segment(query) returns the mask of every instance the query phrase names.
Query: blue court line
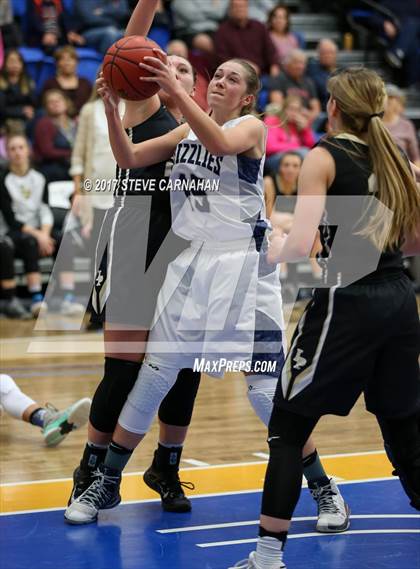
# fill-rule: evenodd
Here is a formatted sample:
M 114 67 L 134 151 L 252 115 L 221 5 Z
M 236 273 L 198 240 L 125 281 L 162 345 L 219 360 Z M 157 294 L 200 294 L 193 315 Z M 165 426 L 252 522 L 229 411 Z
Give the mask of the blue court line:
M 192 498 L 193 512 L 186 514 L 170 514 L 162 511 L 157 502 L 131 504 L 101 513 L 98 524 L 77 527 L 64 525 L 62 511 L 44 512 L 0 517 L 0 569 L 26 569 L 35 565 L 37 569 L 154 569 L 225 569 L 246 556 L 253 547 L 257 529 L 253 522 L 257 520 L 261 498 L 261 491 L 229 495 Z M 307 490 L 303 490 L 296 515 L 305 519 L 293 524 L 286 552 L 287 569 L 420 569 L 420 518 L 411 507 L 397 480 L 339 485 L 355 516 L 352 520 L 351 532 L 338 535 L 314 534 L 315 505 Z M 221 524 L 236 524 L 231 527 L 221 527 Z M 167 530 L 180 529 L 174 533 Z M 202 544 L 213 544 L 210 548 Z M 236 544 L 225 545 L 230 541 Z

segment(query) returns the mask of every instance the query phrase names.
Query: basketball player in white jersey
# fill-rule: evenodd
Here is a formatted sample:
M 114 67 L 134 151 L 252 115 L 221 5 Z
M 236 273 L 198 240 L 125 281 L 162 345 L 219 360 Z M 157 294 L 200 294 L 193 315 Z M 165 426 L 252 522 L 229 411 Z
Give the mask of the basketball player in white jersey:
M 265 148 L 265 130 L 261 121 L 247 113 L 252 107 L 258 88 L 258 79 L 252 67 L 242 60 L 233 60 L 221 65 L 210 84 L 208 100 L 213 112 L 211 119 L 181 90 L 171 68 L 153 57 L 150 62 L 159 67 L 145 66 L 156 73 L 154 78 L 174 99 L 191 126 L 183 125 L 165 136 L 135 145 L 126 136 L 116 111 L 116 102 L 104 83 L 100 80 L 100 88 L 107 110 L 111 142 L 117 161 L 124 167 L 144 166 L 157 160 L 169 159 L 175 150 L 175 164 L 171 178 L 174 188 L 171 197 L 173 213 L 173 229 L 178 235 L 191 240 L 191 246 L 170 265 L 159 299 L 155 326 L 150 337 L 150 345 L 146 362 L 123 410 L 105 461 L 102 475 L 66 511 L 66 519 L 71 523 L 90 523 L 96 519 L 98 509 L 114 507 L 120 500 L 118 491 L 121 471 L 135 447 L 145 435 L 160 403 L 175 381 L 179 369 L 192 366 L 196 353 L 217 361 L 223 356 L 242 361 L 250 358 L 253 350 L 259 251 L 263 243 L 265 230 L 262 172 Z M 209 196 L 203 184 L 210 181 L 218 182 L 218 191 Z M 163 355 L 153 349 L 161 344 L 171 345 L 172 353 Z M 190 182 L 182 191 L 175 189 L 185 181 Z

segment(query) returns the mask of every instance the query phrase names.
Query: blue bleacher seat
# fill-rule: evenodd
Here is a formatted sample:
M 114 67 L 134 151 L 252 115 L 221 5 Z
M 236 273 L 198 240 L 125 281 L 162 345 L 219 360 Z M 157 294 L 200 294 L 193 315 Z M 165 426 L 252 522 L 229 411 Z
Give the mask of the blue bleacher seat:
M 44 57 L 39 73 L 37 83 L 37 90 L 38 94 L 41 91 L 44 84 L 47 79 L 54 77 L 55 73 L 55 61 L 53 57 L 43 55 Z
M 96 79 L 96 78 L 99 67 L 102 63 L 103 57 L 100 53 L 93 49 L 89 48 L 77 48 L 77 52 L 79 57 L 78 74 L 82 77 L 88 79 L 92 84 Z
M 170 33 L 169 29 L 165 26 L 153 26 L 149 32 L 148 37 L 154 41 L 165 51 L 170 39 Z
M 14 16 L 20 19 L 24 16 L 26 8 L 26 0 L 12 0 L 12 7 Z
M 38 84 L 38 79 L 44 56 L 44 54 L 42 50 L 38 48 L 33 48 L 21 46 L 19 50 L 25 62 L 27 70 L 32 79 Z

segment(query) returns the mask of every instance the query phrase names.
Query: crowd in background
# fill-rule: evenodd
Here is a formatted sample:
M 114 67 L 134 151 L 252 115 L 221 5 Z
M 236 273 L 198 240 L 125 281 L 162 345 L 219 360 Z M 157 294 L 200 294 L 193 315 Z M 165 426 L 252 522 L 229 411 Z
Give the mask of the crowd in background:
M 69 184 L 74 184 L 76 195 L 84 178 L 113 177 L 115 166 L 107 140 L 106 122 L 102 104 L 93 87 L 94 77 L 89 80 L 78 75 L 78 48 L 89 47 L 103 55 L 111 44 L 122 36 L 135 0 L 2 0 L 0 7 L 0 200 L 2 215 L 0 221 L 0 249 L 2 260 L 7 258 L 7 269 L 0 272 L 0 312 L 14 318 L 29 318 L 29 312 L 17 298 L 13 258 L 23 258 L 33 314 L 38 314 L 43 301 L 38 259 L 56 254 L 66 222 L 66 215 L 50 204 L 49 189 L 53 183 L 63 183 L 67 193 Z M 274 206 L 275 197 L 295 193 L 300 164 L 306 153 L 326 131 L 327 82 L 331 74 L 339 68 L 338 53 L 342 47 L 327 37 L 319 41 L 315 57 L 307 58 L 305 35 L 292 29 L 290 7 L 272 0 L 162 0 L 153 27 L 167 32 L 166 51 L 189 59 L 198 73 L 196 101 L 206 109 L 205 94 L 209 78 L 217 65 L 228 59 L 238 57 L 247 59 L 259 73 L 263 88 L 257 105 L 268 127 L 266 174 L 267 209 L 278 217 L 272 222 L 289 224 L 291 212 L 276 212 Z M 417 89 L 420 81 L 420 9 L 416 0 L 385 0 L 377 4 L 386 11 L 374 13 L 368 25 L 382 43 L 384 60 L 395 70 L 395 84 L 388 85 L 388 101 L 383 121 L 412 162 L 420 165 L 418 138 L 414 124 L 404 116 L 405 93 L 401 88 Z M 41 48 L 45 55 L 54 57 L 55 73 L 37 85 L 27 70 L 21 49 L 23 45 Z M 72 208 L 79 218 L 79 234 L 88 243 L 93 227 L 99 224 L 112 199 L 108 194 L 92 204 L 90 211 Z M 76 302 L 71 267 L 64 267 L 60 279 L 63 291 L 61 309 L 64 314 L 73 314 L 82 309 Z M 314 10 L 323 9 L 322 3 L 307 0 L 304 4 Z M 341 9 L 351 10 L 355 2 L 340 2 Z M 70 259 L 78 252 L 69 252 Z

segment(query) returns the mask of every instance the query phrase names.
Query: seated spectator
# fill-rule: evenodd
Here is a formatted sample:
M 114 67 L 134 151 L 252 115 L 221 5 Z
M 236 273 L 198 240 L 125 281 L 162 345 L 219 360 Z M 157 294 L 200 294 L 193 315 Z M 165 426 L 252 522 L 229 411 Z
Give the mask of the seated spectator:
M 419 145 L 416 130 L 412 121 L 403 116 L 405 105 L 405 97 L 403 92 L 396 85 L 387 84 L 387 93 L 388 97 L 383 121 L 395 141 L 406 154 L 411 162 L 420 167 L 420 160 Z
M 402 68 L 403 74 L 403 82 L 405 86 L 415 85 L 420 79 L 420 9 L 418 0 L 381 0 L 380 5 L 390 11 L 395 17 L 395 19 L 388 18 L 377 11 L 373 17 L 372 24 L 379 35 L 385 36 L 388 41 L 389 45 L 385 55 L 388 63 L 393 67 L 398 69 Z
M 1 178 L 0 183 L 0 208 L 3 218 L 0 233 L 9 237 L 14 244 L 16 256 L 23 259 L 27 278 L 28 288 L 32 296 L 31 311 L 33 315 L 37 316 L 44 305 L 42 291 L 41 275 L 39 271 L 39 257 L 53 256 L 57 253 L 61 235 L 53 231 L 53 215 L 45 200 L 47 193 L 45 189 L 46 181 L 43 175 L 31 167 L 30 160 L 30 149 L 27 139 L 19 134 L 10 138 L 7 143 L 7 148 L 9 160 L 9 168 Z M 74 302 L 74 278 L 72 265 L 74 254 L 69 240 L 64 240 L 62 246 L 66 248 L 62 256 L 63 262 L 59 277 L 62 294 L 62 301 L 60 309 L 63 314 L 70 315 L 80 313 L 84 308 Z M 65 261 L 70 266 L 64 266 Z
M 296 203 L 297 189 L 298 178 L 302 164 L 302 158 L 297 152 L 284 152 L 276 169 L 264 177 L 264 188 L 267 216 L 270 220 L 273 227 L 279 229 L 285 233 L 289 233 L 291 229 L 293 221 L 293 216 Z M 280 275 L 282 279 L 288 279 L 282 286 L 286 285 L 284 291 L 286 299 L 295 301 L 300 286 L 307 286 L 311 283 L 302 283 L 302 277 L 297 273 L 296 268 L 293 263 L 289 265 L 283 262 L 280 267 Z M 310 259 L 311 271 L 314 279 L 320 279 L 322 271 L 315 259 Z
M 5 235 L 0 235 L 0 313 L 9 318 L 23 320 L 31 319 L 31 315 L 26 309 L 16 295 L 16 284 L 14 266 L 14 245 L 11 239 Z
M 279 65 L 283 65 L 285 59 L 292 50 L 301 47 L 297 35 L 290 31 L 290 11 L 288 7 L 279 3 L 270 12 L 268 16 L 267 25 L 271 39 L 275 47 L 277 55 L 277 60 Z
M 284 71 L 277 77 L 273 77 L 269 79 L 268 86 L 270 93 L 270 101 L 282 106 L 284 97 L 291 95 L 299 96 L 302 100 L 304 108 L 307 109 L 307 115 L 311 123 L 317 118 L 321 110 L 321 106 L 316 91 L 315 86 L 311 79 L 306 75 L 307 56 L 301 49 L 294 49 L 289 53 L 284 62 Z
M 76 45 L 84 45 L 84 39 L 74 29 L 74 21 L 71 14 L 66 9 L 62 0 L 26 0 L 26 12 L 25 16 L 26 38 L 26 43 L 31 46 L 41 46 L 47 54 L 52 54 L 58 45 L 73 43 Z
M 277 171 L 279 163 L 284 152 L 293 151 L 303 157 L 315 143 L 315 137 L 310 125 L 309 119 L 303 108 L 301 98 L 290 94 L 285 100 L 283 107 L 280 112 L 270 113 L 270 107 L 268 107 L 268 113 L 264 120 L 268 128 L 266 152 L 267 156 L 266 165 L 267 170 Z
M 78 30 L 88 45 L 105 54 L 107 50 L 115 41 L 124 36 L 124 31 L 129 12 L 127 0 L 88 0 L 74 0 L 74 16 L 78 26 Z
M 323 112 L 326 112 L 326 108 L 329 97 L 327 86 L 328 80 L 332 73 L 337 70 L 337 53 L 338 49 L 336 43 L 329 39 L 323 39 L 318 43 L 317 50 L 318 59 L 309 61 L 307 72 L 308 77 L 310 77 L 314 83 L 316 88 L 317 96 L 321 104 L 321 108 Z
M 92 89 L 92 85 L 88 80 L 77 75 L 78 56 L 74 47 L 70 46 L 65 46 L 58 49 L 54 52 L 54 56 L 56 63 L 56 76 L 47 80 L 43 85 L 41 98 L 46 91 L 53 89 L 61 90 L 72 102 L 74 115 L 78 115 L 82 106 L 89 100 Z
M 214 49 L 213 36 L 217 29 L 221 21 L 226 15 L 228 8 L 229 0 L 208 0 L 204 2 L 201 0 L 172 0 L 171 8 L 174 20 L 174 31 L 177 38 L 182 40 L 191 48 L 210 53 L 213 53 Z
M 281 225 L 285 232 L 290 231 L 292 216 L 295 206 L 295 200 L 282 200 L 281 211 L 276 206 L 276 201 L 278 197 L 297 196 L 297 183 L 303 159 L 301 155 L 292 151 L 284 152 L 275 170 L 271 170 L 268 174 L 264 176 L 264 191 L 267 217 L 276 221 L 276 226 Z M 275 217 L 276 211 L 285 216 L 283 225 L 280 222 L 280 217 Z
M 47 179 L 48 183 L 54 181 L 71 180 L 69 173 L 71 155 L 76 133 L 76 123 L 70 116 L 69 111 L 72 105 L 62 91 L 53 89 L 46 92 L 43 98 L 43 102 L 46 114 L 37 120 L 34 131 L 34 156 L 37 166 Z
M 277 76 L 280 70 L 277 60 L 276 53 L 268 31 L 265 25 L 255 20 L 250 19 L 248 13 L 248 0 L 230 0 L 229 15 L 228 19 L 219 26 L 215 36 L 215 47 L 220 63 L 232 58 L 242 58 L 249 61 L 256 69 L 260 75 L 266 75 Z
M 24 130 L 28 122 L 33 119 L 35 112 L 35 84 L 26 72 L 24 60 L 18 50 L 12 49 L 7 52 L 5 57 L 4 66 L 0 72 L 0 126 L 4 125 L 6 121 L 13 121 L 19 130 Z

